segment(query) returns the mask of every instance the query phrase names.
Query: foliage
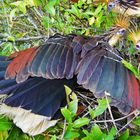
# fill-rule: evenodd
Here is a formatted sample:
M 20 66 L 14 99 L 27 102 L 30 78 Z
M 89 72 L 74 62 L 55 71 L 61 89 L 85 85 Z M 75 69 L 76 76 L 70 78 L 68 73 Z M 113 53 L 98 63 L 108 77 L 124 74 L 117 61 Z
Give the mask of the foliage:
M 42 44 L 50 36 L 57 32 L 58 33 L 65 34 L 74 33 L 87 36 L 88 35 L 92 36 L 96 34 L 101 34 L 108 30 L 114 23 L 117 14 L 112 12 L 108 13 L 105 3 L 98 4 L 98 6 L 93 4 L 93 0 L 79 0 L 78 3 L 67 0 L 17 0 L 19 1 L 11 0 L 1 0 L 0 11 L 0 55 L 8 55 L 16 51 L 28 48 Z M 78 98 L 75 93 L 71 93 L 71 90 L 65 86 L 66 90 L 68 106 L 61 109 L 61 111 L 65 119 L 64 123 L 60 122 L 54 127 L 50 128 L 43 134 L 33 137 L 31 137 L 24 133 L 14 125 L 11 121 L 6 118 L 0 117 L 0 140 L 33 140 L 31 139 L 40 140 L 44 140 L 49 139 L 54 140 L 63 138 L 67 140 L 74 139 L 90 140 L 94 139 L 101 140 L 99 139 L 111 140 L 115 139 L 120 140 L 127 140 L 140 139 L 140 136 L 131 136 L 132 134 L 139 135 L 140 118 L 138 118 L 132 122 L 139 127 L 132 131 L 128 129 L 127 130 L 123 129 L 124 132 L 119 133 L 114 124 L 112 126 L 112 120 L 109 124 L 107 128 L 102 128 L 102 124 L 105 127 L 106 125 L 106 120 L 102 118 L 108 111 L 107 99 L 105 98 L 97 100 L 95 107 L 89 105 L 87 109 L 88 116 L 77 116 L 78 106 Z M 127 61 L 122 59 L 122 63 L 135 74 L 138 79 L 140 78 L 138 66 L 138 62 L 135 56 L 137 54 L 131 41 L 129 39 L 126 43 L 128 47 L 122 48 L 119 45 L 118 49 L 127 56 Z M 100 118 L 102 119 L 101 123 L 99 122 Z M 109 103 L 111 101 L 108 99 Z
M 57 124 L 57 125 L 53 127 L 48 129 L 44 134 L 35 136 L 36 137 L 31 137 L 26 134 L 25 134 L 18 128 L 9 120 L 6 118 L 1 117 L 0 122 L 0 140 L 44 140 L 48 139 L 53 140 L 59 139 L 72 140 L 76 139 L 87 140 L 104 140 L 102 139 L 109 140 L 115 140 L 113 139 L 122 140 L 139 140 L 140 136 L 131 136 L 130 133 L 129 129 L 120 134 L 119 134 L 117 128 L 116 130 L 115 126 L 111 126 L 110 132 L 107 127 L 106 129 L 102 129 L 100 124 L 96 123 L 96 118 L 104 113 L 108 109 L 108 105 L 107 102 L 112 102 L 106 98 L 101 99 L 97 100 L 98 104 L 95 109 L 91 109 L 89 106 L 89 114 L 87 117 L 83 117 L 77 116 L 78 108 L 78 100 L 77 96 L 74 92 L 73 93 L 69 87 L 65 86 L 67 98 L 69 100 L 68 102 L 68 106 L 64 108 L 61 109 L 61 112 L 64 117 L 64 123 L 61 122 Z M 133 121 L 133 123 L 139 126 L 140 125 L 139 121 L 140 119 L 139 117 Z M 102 121 L 105 123 L 106 120 Z M 58 132 L 58 136 L 56 135 Z M 138 130 L 139 132 L 139 127 Z

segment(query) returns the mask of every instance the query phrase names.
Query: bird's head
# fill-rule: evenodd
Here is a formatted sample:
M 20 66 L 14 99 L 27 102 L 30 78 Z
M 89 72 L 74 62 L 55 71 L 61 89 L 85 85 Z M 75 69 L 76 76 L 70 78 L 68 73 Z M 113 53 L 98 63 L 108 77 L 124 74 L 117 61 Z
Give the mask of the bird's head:
M 114 0 L 116 1 L 111 1 L 107 4 L 107 8 L 109 12 L 113 10 L 117 5 L 119 2 L 119 0 Z
M 128 36 L 129 40 L 133 42 L 134 46 L 134 48 L 138 51 L 140 51 L 140 29 L 136 29 L 131 31 L 130 32 Z
M 119 15 L 114 21 L 114 25 L 113 26 L 110 30 L 111 32 L 110 36 L 109 41 L 108 41 L 111 46 L 113 46 L 121 39 L 125 36 L 127 29 L 128 31 L 129 25 L 129 17 L 127 17 L 123 15 Z

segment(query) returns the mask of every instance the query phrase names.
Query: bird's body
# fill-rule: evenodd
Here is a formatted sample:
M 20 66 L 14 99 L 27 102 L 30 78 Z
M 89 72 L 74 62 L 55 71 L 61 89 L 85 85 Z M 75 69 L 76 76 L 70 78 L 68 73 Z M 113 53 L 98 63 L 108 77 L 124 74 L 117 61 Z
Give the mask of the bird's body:
M 48 39 L 45 44 L 39 47 L 34 47 L 12 55 L 9 61 L 5 58 L 1 56 L 0 65 L 0 97 L 4 98 L 0 106 L 0 114 L 3 114 L 12 118 L 15 124 L 19 127 L 25 132 L 31 135 L 35 135 L 40 133 L 44 131 L 48 128 L 56 123 L 60 113 L 60 108 L 66 105 L 66 101 L 64 85 L 69 86 L 73 90 L 79 85 L 93 93 L 96 97 L 100 98 L 105 96 L 105 90 L 109 93 L 112 100 L 111 105 L 116 106 L 122 113 L 126 114 L 136 109 L 140 110 L 140 83 L 130 71 L 125 67 L 123 65 L 121 61 L 122 57 L 119 52 L 110 46 L 103 38 L 99 36 L 95 37 L 86 37 L 75 35 L 61 36 L 63 35 L 56 34 Z M 4 77 L 7 79 L 6 81 Z M 34 124 L 32 127 L 32 123 Z

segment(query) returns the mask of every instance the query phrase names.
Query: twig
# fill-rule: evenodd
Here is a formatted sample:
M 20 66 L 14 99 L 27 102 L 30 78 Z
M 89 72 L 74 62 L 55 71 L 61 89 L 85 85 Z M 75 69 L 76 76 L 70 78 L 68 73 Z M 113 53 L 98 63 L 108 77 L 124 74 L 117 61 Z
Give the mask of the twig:
M 117 135 L 126 127 L 139 115 L 139 113 L 135 113 L 134 112 L 135 116 L 126 123 L 128 124 L 126 124 L 118 131 L 116 135 Z M 135 112 L 136 112 L 136 111 L 135 110 Z
M 46 41 L 47 37 L 45 36 L 38 36 L 34 37 L 24 38 L 15 39 L 15 42 L 24 42 L 32 40 L 45 39 Z M 6 38 L 2 39 L 0 39 L 1 42 L 13 42 L 11 41 Z
M 108 101 L 108 97 L 106 97 L 110 94 L 105 91 L 105 95 L 107 103 L 108 109 L 110 114 L 111 120 L 112 118 L 112 122 L 114 126 L 116 129 L 117 130 L 118 130 L 116 125 L 114 119 L 111 109 L 111 108 Z
M 41 12 L 40 13 L 36 7 L 33 8 L 34 10 L 41 19 L 43 16 L 43 14 Z
M 129 117 L 134 114 L 135 114 L 135 111 L 134 111 L 129 114 L 123 117 L 116 119 L 113 120 L 115 122 L 120 121 Z M 97 121 L 91 121 L 91 123 L 102 123 L 107 122 L 105 123 L 112 122 L 112 119 L 111 120 L 107 120 Z

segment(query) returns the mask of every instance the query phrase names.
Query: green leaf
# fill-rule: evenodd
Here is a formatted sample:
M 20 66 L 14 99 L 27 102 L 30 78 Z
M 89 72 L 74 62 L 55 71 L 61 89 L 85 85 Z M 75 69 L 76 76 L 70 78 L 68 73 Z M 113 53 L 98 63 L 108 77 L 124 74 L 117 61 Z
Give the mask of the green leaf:
M 10 36 L 6 39 L 9 41 L 14 42 L 15 40 L 16 39 L 12 36 Z
M 68 109 L 70 110 L 72 117 L 76 116 L 76 115 L 78 108 L 78 101 L 77 96 L 73 91 L 70 97 L 73 101 L 71 101 L 68 105 Z M 68 89 L 69 91 L 67 92 L 71 92 L 70 89 Z
M 78 108 L 78 100 L 74 100 L 73 102 L 72 100 L 69 104 L 68 109 L 70 110 L 72 117 L 76 116 L 76 115 Z
M 81 13 L 77 7 L 76 5 L 72 5 L 72 7 L 69 11 L 69 8 L 67 11 L 74 14 L 75 15 L 79 18 L 81 19 Z
M 71 113 L 68 109 L 64 108 L 63 109 L 62 107 L 61 112 L 67 121 L 67 122 L 71 123 L 72 121 Z
M 52 136 L 50 140 L 57 140 L 55 135 L 53 136 Z
M 80 136 L 81 135 L 77 132 L 75 132 L 77 131 L 72 128 L 72 125 L 69 125 L 67 128 L 67 129 L 64 135 L 64 139 L 69 140 L 71 140 Z
M 85 137 L 81 140 L 102 140 L 103 136 L 103 134 L 98 125 L 94 124 L 96 125 L 92 126 L 91 131 L 89 134 L 87 131 L 84 131 L 85 135 L 86 133 L 86 137 Z
M 65 133 L 64 138 L 68 140 L 71 140 L 80 136 L 81 135 L 77 132 L 76 132 L 72 131 L 74 132 L 69 132 Z
M 122 135 L 118 137 L 117 140 L 128 140 L 129 136 L 129 130 L 127 129 L 124 133 L 120 134 Z
M 55 16 L 55 10 L 54 6 L 48 4 L 45 6 L 45 10 L 52 16 Z
M 90 114 L 92 118 L 94 118 L 102 114 L 107 108 L 108 107 L 106 99 L 98 99 L 97 102 L 98 100 L 98 105 L 96 109 L 94 110 L 93 111 L 90 107 L 89 110 Z M 109 102 L 110 102 L 110 101 L 109 100 Z
M 95 21 L 95 17 L 94 16 L 90 18 L 89 19 L 89 25 L 92 25 Z
M 124 66 L 133 72 L 138 79 L 140 79 L 140 76 L 138 72 L 138 69 L 128 62 L 126 60 L 122 59 L 122 62 Z
M 48 29 L 50 25 L 50 21 L 49 17 L 43 16 L 42 19 L 42 23 L 45 28 Z
M 10 4 L 16 6 L 19 10 L 25 14 L 26 14 L 26 3 L 22 1 L 16 1 L 18 2 L 14 2 Z
M 95 16 L 99 14 L 101 11 L 103 6 L 101 5 L 99 5 L 96 9 L 94 13 Z
M 19 9 L 15 8 L 14 9 L 10 11 L 10 20 L 12 23 L 13 16 L 14 18 L 16 11 Z
M 88 125 L 90 120 L 87 118 L 80 118 L 76 120 L 75 120 L 73 124 L 74 129 L 75 128 L 79 128 L 85 125 Z
M 138 126 L 140 126 L 140 117 L 136 118 L 135 121 L 134 119 L 132 123 Z
M 113 127 L 108 134 L 105 139 L 108 140 L 114 140 L 114 138 L 117 132 L 117 130 Z
M 44 3 L 43 0 L 33 0 L 36 7 L 37 6 L 43 6 Z
M 13 123 L 8 120 L 8 119 L 1 117 L 0 120 L 0 131 L 3 131 L 8 130 L 12 127 Z
M 69 105 L 70 101 L 69 97 L 72 92 L 72 91 L 68 86 L 64 85 L 66 94 L 67 102 Z
M 58 4 L 59 4 L 60 0 L 49 0 L 49 3 L 48 4 L 52 6 L 54 6 Z
M 8 136 L 8 131 L 0 131 L 0 140 L 7 140 Z
M 140 140 L 140 136 L 131 136 L 127 139 L 130 140 Z
M 40 134 L 40 135 L 35 136 L 34 139 L 37 140 L 46 140 L 46 137 Z

